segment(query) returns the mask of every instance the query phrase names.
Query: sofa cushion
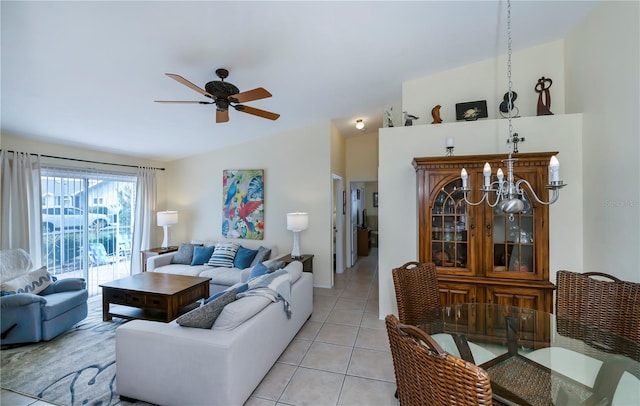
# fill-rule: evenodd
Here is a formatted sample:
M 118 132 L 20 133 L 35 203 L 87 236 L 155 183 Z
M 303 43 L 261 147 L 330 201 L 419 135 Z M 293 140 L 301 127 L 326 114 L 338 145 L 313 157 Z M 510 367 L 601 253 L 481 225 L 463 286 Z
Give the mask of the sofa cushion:
M 53 319 L 82 304 L 87 302 L 88 298 L 88 292 L 85 288 L 81 290 L 76 290 L 56 293 L 45 296 L 46 302 L 42 308 L 42 320 L 44 321 Z
M 211 301 L 177 318 L 175 322 L 184 327 L 190 327 L 208 329 L 212 327 L 216 319 L 220 314 L 225 306 L 236 300 L 236 293 L 234 288 L 232 290 L 224 292 L 222 295 Z
M 271 249 L 260 246 L 257 251 L 258 251 L 251 263 L 250 266 L 254 266 L 257 264 L 269 259 L 271 254 Z
M 38 269 L 33 270 L 10 280 L 2 282 L 0 286 L 0 291 L 11 293 L 25 293 L 38 294 L 49 286 L 52 282 L 52 279 L 44 266 Z
M 209 260 L 213 253 L 215 246 L 194 246 L 193 258 L 190 265 L 193 266 L 198 265 L 202 265 L 207 264 Z
M 219 315 L 212 327 L 213 330 L 232 330 L 246 321 L 258 313 L 272 302 L 268 298 L 260 296 L 249 296 L 240 298 L 226 306 Z
M 207 267 L 207 269 L 200 272 L 198 276 L 205 277 L 210 277 L 211 279 L 210 283 L 216 285 L 220 285 L 231 286 L 237 283 L 242 282 L 242 273 L 240 269 L 234 268 L 215 268 Z
M 219 267 L 224 267 L 229 268 L 233 267 L 233 262 L 240 244 L 234 243 L 218 243 L 215 247 L 214 251 L 208 262 L 208 266 Z
M 193 244 L 181 243 L 178 250 L 173 256 L 171 262 L 173 264 L 181 264 L 190 265 L 192 261 L 194 250 L 195 245 Z
M 257 250 L 253 250 L 240 246 L 238 250 L 234 259 L 234 267 L 241 269 L 244 269 L 250 267 L 253 260 L 258 252 Z
M 265 274 L 269 272 L 269 268 L 262 263 L 257 263 L 252 269 L 249 275 L 248 280 L 250 280 L 254 278 Z
M 206 270 L 211 269 L 208 265 L 200 265 L 194 266 L 179 264 L 170 264 L 168 265 L 162 266 L 154 269 L 154 272 L 158 272 L 162 273 L 182 275 L 193 276 L 200 276 L 201 273 Z

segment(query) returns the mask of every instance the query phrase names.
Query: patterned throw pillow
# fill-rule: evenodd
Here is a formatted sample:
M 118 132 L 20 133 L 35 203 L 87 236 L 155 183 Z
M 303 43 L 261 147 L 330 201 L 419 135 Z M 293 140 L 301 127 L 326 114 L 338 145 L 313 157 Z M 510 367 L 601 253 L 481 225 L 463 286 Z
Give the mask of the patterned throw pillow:
M 214 251 L 207 264 L 207 265 L 215 267 L 223 267 L 232 268 L 237 251 L 239 247 L 239 244 L 233 243 L 218 243 L 215 247 Z
M 0 287 L 0 291 L 11 294 L 20 293 L 25 293 L 38 294 L 49 286 L 52 282 L 51 277 L 47 271 L 47 268 L 44 266 L 36 270 L 31 271 L 8 281 L 3 282 Z
M 181 264 L 190 265 L 192 261 L 194 250 L 195 244 L 181 243 L 178 250 L 173 256 L 171 262 L 173 264 Z
M 268 270 L 269 274 L 270 273 L 283 268 L 287 265 L 286 264 L 284 261 L 280 260 L 274 260 L 267 266 Z
M 236 300 L 236 290 L 232 289 L 215 299 L 177 318 L 175 322 L 184 327 L 190 327 L 206 329 L 210 329 L 221 312 L 226 305 Z

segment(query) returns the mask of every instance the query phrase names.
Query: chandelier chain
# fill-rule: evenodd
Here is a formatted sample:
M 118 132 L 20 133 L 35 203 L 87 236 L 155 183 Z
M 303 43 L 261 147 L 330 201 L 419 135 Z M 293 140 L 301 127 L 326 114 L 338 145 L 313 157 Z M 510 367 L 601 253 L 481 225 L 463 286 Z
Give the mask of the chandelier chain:
M 508 86 L 508 130 L 509 140 L 513 139 L 512 112 L 513 103 L 512 98 L 512 64 L 511 60 L 512 54 L 512 47 L 511 24 L 511 4 L 510 0 L 507 0 L 507 28 L 508 44 L 507 42 L 508 50 L 507 66 Z

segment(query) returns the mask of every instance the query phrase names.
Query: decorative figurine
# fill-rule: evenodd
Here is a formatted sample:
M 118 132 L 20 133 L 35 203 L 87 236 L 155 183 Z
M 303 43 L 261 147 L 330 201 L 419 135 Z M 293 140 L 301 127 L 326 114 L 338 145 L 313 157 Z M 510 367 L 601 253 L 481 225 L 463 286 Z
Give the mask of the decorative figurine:
M 392 114 L 393 106 L 388 107 L 390 108 L 384 110 L 386 125 L 387 123 L 387 127 L 393 127 Z
M 415 120 L 419 119 L 419 117 L 409 114 L 405 111 L 406 112 L 403 112 L 404 119 L 405 121 L 404 126 L 412 126 L 412 121 Z
M 549 89 L 552 84 L 552 80 L 549 78 L 541 77 L 538 81 L 534 88 L 539 95 L 537 103 L 537 116 L 546 115 L 554 115 L 550 110 L 551 100 Z M 544 93 L 544 99 L 542 98 Z
M 515 91 L 511 91 L 511 103 L 509 103 L 509 92 L 505 93 L 503 97 L 503 102 L 500 103 L 499 108 L 500 113 L 504 119 L 508 117 L 509 110 L 511 110 L 511 117 L 519 117 L 519 109 L 514 104 L 514 103 L 518 96 Z M 511 108 L 509 108 L 509 104 L 511 104 Z
M 435 105 L 431 111 L 431 112 L 433 119 L 432 124 L 442 123 L 442 120 L 440 116 L 440 111 L 441 105 Z

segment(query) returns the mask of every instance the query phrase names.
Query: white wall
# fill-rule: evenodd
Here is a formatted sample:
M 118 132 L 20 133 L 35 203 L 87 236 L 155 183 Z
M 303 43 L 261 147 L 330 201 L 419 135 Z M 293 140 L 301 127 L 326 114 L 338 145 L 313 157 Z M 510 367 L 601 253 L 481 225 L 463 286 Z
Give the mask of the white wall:
M 588 180 L 584 186 L 584 267 L 578 271 L 598 271 L 613 274 L 622 279 L 640 282 L 640 173 L 640 65 L 640 2 L 602 2 L 587 19 L 566 38 L 567 112 L 584 112 L 583 161 L 584 178 Z
M 456 122 L 455 107 L 456 103 L 486 100 L 488 118 L 501 118 L 498 107 L 508 89 L 507 72 L 507 58 L 505 54 L 499 57 L 475 63 L 422 78 L 403 83 L 402 110 L 421 117 L 412 124 L 430 124 L 433 120 L 430 110 L 438 104 L 442 106 L 440 110 L 442 120 L 446 123 Z M 555 114 L 564 114 L 564 66 L 563 62 L 564 44 L 561 40 L 512 53 L 512 89 L 519 95 L 513 104 L 519 108 L 520 116 L 536 116 L 538 95 L 534 89 L 540 77 L 552 78 L 553 83 L 550 88 L 551 100 L 550 110 Z
M 331 167 L 331 127 L 328 121 L 311 126 L 171 162 L 168 166 L 167 195 L 168 209 L 179 210 L 181 223 L 172 228 L 172 241 L 176 243 L 199 239 L 221 240 L 222 206 L 222 174 L 224 169 L 263 169 L 265 186 L 265 226 L 264 243 L 277 245 L 280 253 L 290 252 L 293 244 L 292 233 L 286 230 L 286 212 L 303 211 L 309 213 L 309 228 L 300 234 L 301 251 L 306 254 L 313 254 L 314 282 L 316 286 L 330 286 L 332 268 L 331 245 L 331 194 L 332 186 Z

